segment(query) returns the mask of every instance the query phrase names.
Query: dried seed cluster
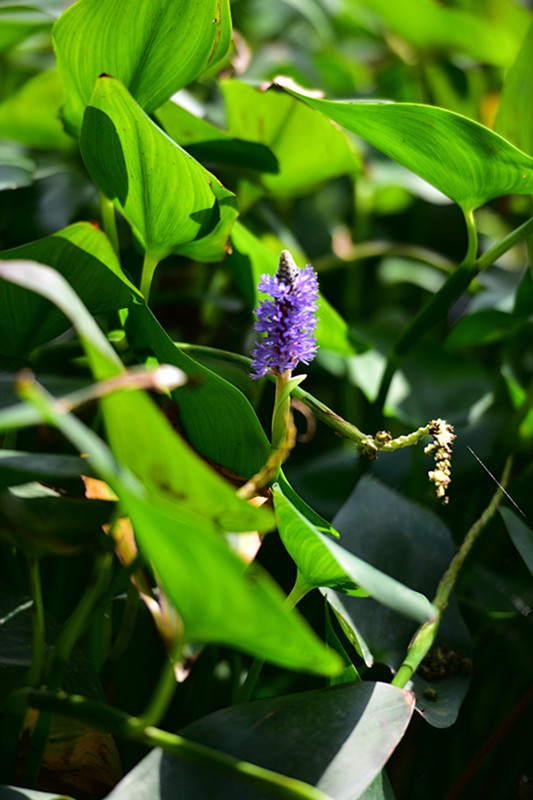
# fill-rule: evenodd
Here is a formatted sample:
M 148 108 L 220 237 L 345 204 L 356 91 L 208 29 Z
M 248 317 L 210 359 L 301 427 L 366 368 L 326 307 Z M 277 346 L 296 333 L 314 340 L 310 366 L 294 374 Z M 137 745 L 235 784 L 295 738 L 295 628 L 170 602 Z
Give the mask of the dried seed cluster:
M 426 446 L 424 453 L 434 455 L 435 465 L 435 469 L 428 472 L 429 480 L 435 484 L 437 497 L 442 498 L 444 504 L 448 502 L 447 490 L 451 480 L 451 464 L 452 446 L 453 442 L 456 437 L 453 431 L 453 426 L 441 419 L 433 420 L 429 423 L 429 433 L 433 438 L 433 442 Z

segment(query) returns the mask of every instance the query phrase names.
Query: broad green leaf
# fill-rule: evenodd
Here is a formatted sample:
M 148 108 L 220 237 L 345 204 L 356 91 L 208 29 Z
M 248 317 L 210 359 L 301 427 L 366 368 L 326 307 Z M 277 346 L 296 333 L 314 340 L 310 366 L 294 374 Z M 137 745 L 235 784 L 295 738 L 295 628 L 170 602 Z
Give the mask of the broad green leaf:
M 412 694 L 383 683 L 358 682 L 257 701 L 253 703 L 223 709 L 196 721 L 179 732 L 185 737 L 315 786 L 333 800 L 351 800 L 359 797 L 376 778 L 405 732 L 412 713 L 413 699 Z M 209 798 L 215 800 L 232 797 L 242 800 L 271 800 L 276 794 L 248 787 L 235 777 L 221 774 L 203 765 L 193 765 L 155 750 L 136 766 L 109 795 L 108 800 L 164 800 L 178 786 L 185 797 Z
M 269 148 L 262 144 L 241 139 L 234 138 L 205 120 L 198 117 L 171 100 L 156 110 L 155 116 L 167 134 L 180 146 L 186 148 L 190 155 L 202 162 L 210 162 L 237 167 L 242 170 L 250 169 L 266 172 L 275 173 L 279 171 L 277 159 Z
M 533 192 L 533 158 L 519 150 L 502 137 L 480 124 L 458 114 L 441 108 L 411 103 L 329 101 L 308 96 L 287 88 L 288 92 L 364 139 L 370 144 L 413 171 L 460 205 L 464 211 L 470 211 L 496 197 L 512 193 L 527 194 Z
M 0 453 L 0 488 L 26 483 L 33 480 L 43 481 L 50 485 L 54 485 L 54 481 L 75 478 L 81 474 L 85 474 L 89 467 L 85 459 L 76 456 L 52 453 L 36 453 L 3 449 Z
M 456 350 L 465 347 L 480 346 L 505 339 L 512 333 L 514 327 L 512 315 L 496 309 L 483 309 L 461 317 L 449 333 L 445 341 L 445 347 L 449 350 Z
M 533 532 L 529 526 L 518 517 L 518 515 L 510 509 L 503 507 L 499 510 L 510 537 L 514 545 L 518 551 L 529 570 L 533 575 Z
M 372 783 L 358 799 L 359 800 L 395 800 L 395 796 L 389 779 L 384 769 L 377 777 L 376 777 Z
M 293 99 L 278 92 L 266 92 L 235 80 L 224 80 L 221 85 L 226 105 L 228 133 L 233 136 L 261 143 L 271 149 L 279 163 L 279 172 L 275 174 L 262 173 L 260 194 L 264 193 L 276 197 L 290 197 L 305 193 L 320 182 L 345 174 L 353 174 L 359 170 L 360 162 L 350 147 L 344 133 L 329 122 L 297 103 Z
M 115 253 L 105 234 L 91 223 L 79 222 L 43 239 L 0 253 L 1 258 L 12 260 L 33 260 L 49 265 L 59 271 L 93 314 L 115 310 L 129 305 L 138 291 L 122 272 Z M 7 355 L 25 357 L 38 345 L 48 341 L 65 331 L 71 324 L 62 312 L 48 300 L 20 286 L 3 283 L 0 295 L 0 350 Z
M 533 45 L 533 22 L 529 28 L 515 62 L 507 73 L 500 99 L 500 103 L 495 123 L 495 129 L 515 145 L 528 154 L 533 155 L 533 112 L 530 101 L 533 90 L 533 72 L 531 68 L 531 56 Z
M 142 108 L 151 113 L 176 92 L 199 76 L 204 70 L 225 55 L 231 41 L 231 21 L 228 0 L 204 0 L 199 4 L 193 0 L 106 0 L 80 0 L 66 10 L 54 26 L 53 35 L 59 71 L 65 87 L 67 99 L 63 114 L 69 128 L 79 133 L 83 114 L 97 78 L 103 73 L 116 77 L 126 86 Z
M 10 5 L 6 5 L 0 8 L 0 53 L 7 51 L 33 34 L 51 29 L 54 19 L 51 15 L 31 5 L 18 5 L 14 3 Z
M 386 0 L 362 0 L 364 5 L 379 15 L 391 31 L 422 51 L 443 50 L 465 53 L 477 61 L 500 66 L 508 66 L 512 61 L 519 45 L 519 39 L 512 30 L 482 14 L 481 8 L 477 15 L 474 4 L 471 10 L 443 5 L 435 0 L 405 0 L 401 3 L 391 3 Z
M 430 597 L 434 596 L 439 581 L 453 557 L 454 548 L 448 528 L 434 513 L 404 498 L 374 479 L 366 477 L 361 480 L 333 521 L 341 536 L 341 541 L 348 550 L 377 568 Z M 402 662 L 416 627 L 393 610 L 375 602 L 374 598 L 362 599 L 343 595 L 341 599 L 345 623 L 353 624 L 368 646 L 376 662 L 384 663 L 396 670 Z M 464 674 L 449 675 L 434 680 L 425 678 L 418 671 L 408 687 L 415 690 L 417 697 L 417 709 L 432 726 L 447 727 L 454 723 L 469 685 L 469 676 Z M 467 656 L 470 651 L 469 634 L 452 593 L 448 607 L 443 616 L 434 646 L 442 644 Z M 437 692 L 436 698 L 429 698 L 423 694 L 429 686 Z
M 265 297 L 256 288 L 262 274 L 274 275 L 277 269 L 279 256 L 275 255 L 250 231 L 238 221 L 233 227 L 232 236 L 232 253 L 227 260 L 228 266 L 232 269 L 244 295 L 252 308 L 257 307 L 259 300 Z M 316 338 L 319 346 L 345 356 L 353 355 L 357 350 L 357 341 L 351 335 L 347 324 L 326 299 L 321 294 L 319 298 L 318 321 L 316 332 Z
M 75 145 L 74 140 L 66 134 L 59 119 L 59 110 L 64 100 L 64 92 L 57 71 L 49 70 L 38 74 L 29 80 L 16 92 L 0 103 L 0 135 L 5 138 L 15 140 L 35 149 L 49 149 L 72 150 Z
M 106 196 L 111 199 L 133 228 L 151 260 L 157 262 L 173 252 L 203 261 L 219 260 L 225 253 L 230 231 L 238 212 L 236 197 L 186 152 L 165 135 L 146 115 L 120 81 L 105 75 L 98 80 L 84 116 L 80 145 L 83 158 L 91 176 Z
M 435 616 L 436 610 L 424 595 L 410 589 L 364 561 L 358 558 L 331 539 L 318 531 L 292 504 L 282 493 L 278 483 L 273 490 L 274 504 L 280 537 L 297 566 L 300 583 L 310 588 L 329 587 L 353 596 L 371 596 L 380 603 L 419 622 L 424 622 Z
M 160 363 L 168 363 L 178 367 L 189 376 L 189 383 L 172 390 L 172 396 L 179 413 L 179 423 L 187 438 L 196 450 L 215 463 L 232 471 L 238 476 L 249 478 L 260 470 L 267 460 L 270 452 L 270 444 L 249 401 L 239 389 L 184 353 L 172 341 L 146 305 L 136 305 L 131 308 L 126 327 L 128 338 L 133 348 L 144 358 L 147 346 Z

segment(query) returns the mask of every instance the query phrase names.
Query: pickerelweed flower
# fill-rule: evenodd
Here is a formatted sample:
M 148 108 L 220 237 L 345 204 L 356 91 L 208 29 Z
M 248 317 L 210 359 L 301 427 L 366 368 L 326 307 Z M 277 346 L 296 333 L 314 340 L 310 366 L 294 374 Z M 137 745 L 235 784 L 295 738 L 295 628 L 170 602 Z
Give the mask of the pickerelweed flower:
M 318 349 L 314 335 L 317 321 L 315 315 L 318 305 L 318 286 L 317 277 L 311 265 L 301 268 L 296 265 L 289 251 L 283 250 L 280 256 L 279 265 L 275 276 L 262 275 L 258 286 L 259 290 L 269 295 L 273 299 L 261 301 L 256 311 L 257 319 L 255 330 L 264 335 L 256 342 L 252 363 L 252 378 L 259 378 L 268 373 L 281 374 L 291 370 L 300 362 L 307 364 L 314 358 Z

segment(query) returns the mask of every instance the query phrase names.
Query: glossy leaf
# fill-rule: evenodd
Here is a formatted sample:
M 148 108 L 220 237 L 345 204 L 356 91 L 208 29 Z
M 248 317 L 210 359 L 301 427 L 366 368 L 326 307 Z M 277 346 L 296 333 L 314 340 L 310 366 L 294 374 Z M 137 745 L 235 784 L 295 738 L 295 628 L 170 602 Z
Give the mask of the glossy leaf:
M 1 253 L 2 258 L 12 260 L 33 260 L 52 266 L 61 273 L 91 312 L 96 314 L 114 310 L 128 306 L 138 291 L 122 272 L 113 248 L 104 233 L 91 223 L 81 222 L 72 225 L 46 238 Z M 62 312 L 42 296 L 17 285 L 3 283 L 0 298 L 0 350 L 10 356 L 26 357 L 38 345 L 48 341 L 65 331 L 71 324 Z
M 193 157 L 202 162 L 211 162 L 236 167 L 242 170 L 250 169 L 266 172 L 275 173 L 279 171 L 277 159 L 269 148 L 262 144 L 232 137 L 202 118 L 198 117 L 171 100 L 157 109 L 155 116 L 165 131 L 176 143 L 185 148 Z
M 251 704 L 223 709 L 193 723 L 180 732 L 185 737 L 316 786 L 333 800 L 351 800 L 360 796 L 376 778 L 406 729 L 413 709 L 413 699 L 410 693 L 382 683 L 359 682 L 258 701 Z M 164 754 L 156 749 L 136 766 L 109 796 L 108 800 L 167 800 L 174 797 L 176 785 L 186 797 L 208 797 L 215 800 L 237 796 L 240 800 L 267 800 L 275 795 L 249 788 L 233 778 Z
M 150 120 L 120 81 L 105 75 L 98 80 L 85 113 L 80 143 L 83 158 L 91 176 L 106 196 L 110 198 L 132 226 L 151 260 L 159 261 L 173 252 L 203 261 L 218 260 L 224 255 L 230 231 L 238 212 L 236 197 L 186 152 L 173 142 Z
M 428 621 L 437 612 L 425 596 L 408 588 L 346 550 L 330 538 L 319 532 L 290 502 L 276 485 L 273 490 L 276 515 L 280 537 L 297 566 L 301 584 L 314 588 L 326 586 L 353 596 L 365 596 L 370 595 L 377 601 L 396 611 L 420 622 Z
M 97 78 L 103 73 L 113 76 L 126 85 L 141 107 L 151 113 L 182 87 L 188 84 L 226 53 L 231 39 L 231 23 L 228 0 L 202 0 L 202 4 L 189 0 L 110 0 L 104 3 L 98 0 L 80 0 L 64 12 L 54 27 L 53 34 L 58 66 L 65 88 L 67 101 L 63 112 L 68 126 L 78 133 L 81 127 L 82 117 Z
M 238 221 L 233 227 L 232 236 L 232 253 L 226 262 L 233 271 L 242 291 L 252 308 L 257 307 L 259 301 L 265 297 L 256 288 L 262 274 L 274 275 L 277 269 L 279 257 L 270 250 L 250 231 Z M 316 338 L 319 346 L 345 356 L 352 355 L 358 351 L 358 341 L 351 334 L 347 324 L 321 293 L 319 299 L 318 322 L 316 330 Z
M 352 553 L 430 597 L 434 596 L 437 585 L 453 557 L 454 549 L 450 534 L 443 522 L 434 514 L 397 494 L 380 482 L 368 477 L 361 480 L 333 521 L 341 536 L 341 542 Z M 364 638 L 376 662 L 385 663 L 395 670 L 402 662 L 416 627 L 393 610 L 377 603 L 373 598 L 363 599 L 342 595 L 343 617 L 347 624 L 353 623 L 357 632 Z M 426 679 L 418 671 L 409 687 L 414 689 L 417 695 L 417 709 L 429 723 L 436 727 L 448 727 L 455 722 L 462 701 L 468 688 L 469 675 L 458 673 L 435 679 Z M 470 651 L 469 635 L 453 594 L 443 616 L 434 646 L 442 644 L 467 656 Z M 429 686 L 436 691 L 436 698 L 430 698 L 423 694 Z
M 342 102 L 314 98 L 287 88 L 288 92 L 364 139 L 370 144 L 423 178 L 457 203 L 466 211 L 470 211 L 496 197 L 512 193 L 527 194 L 533 192 L 533 158 L 519 150 L 502 137 L 480 124 L 458 114 L 441 108 L 411 103 L 365 102 Z
M 353 174 L 359 170 L 360 162 L 350 147 L 344 134 L 328 121 L 279 92 L 265 92 L 237 80 L 224 80 L 221 85 L 226 105 L 228 133 L 233 136 L 258 142 L 271 148 L 279 164 L 279 172 L 275 174 L 264 173 L 261 177 L 261 192 L 276 197 L 292 197 L 304 193 L 322 181 L 344 174 Z
M 495 129 L 515 145 L 527 153 L 533 156 L 533 112 L 531 108 L 530 98 L 533 91 L 533 77 L 531 67 L 531 54 L 533 46 L 533 22 L 525 37 L 520 51 L 513 65 L 507 73 L 501 94 L 499 107 L 495 123 Z
M 21 142 L 31 148 L 45 149 L 73 150 L 76 141 L 65 133 L 59 118 L 59 110 L 64 100 L 64 92 L 57 71 L 50 70 L 38 74 L 29 80 L 16 92 L 0 103 L 0 135 L 5 138 Z
M 173 390 L 171 395 L 178 409 L 180 426 L 193 447 L 216 464 L 231 470 L 237 476 L 248 478 L 257 473 L 266 462 L 270 451 L 270 444 L 256 415 L 249 402 L 239 389 L 187 355 L 174 344 L 146 305 L 136 305 L 131 308 L 126 328 L 129 339 L 134 349 L 139 348 L 139 356 L 144 357 L 147 346 L 160 363 L 169 363 L 182 369 L 189 377 L 188 383 Z
M 514 512 L 510 508 L 502 507 L 499 511 L 512 541 L 530 572 L 533 574 L 533 532 L 529 526 Z

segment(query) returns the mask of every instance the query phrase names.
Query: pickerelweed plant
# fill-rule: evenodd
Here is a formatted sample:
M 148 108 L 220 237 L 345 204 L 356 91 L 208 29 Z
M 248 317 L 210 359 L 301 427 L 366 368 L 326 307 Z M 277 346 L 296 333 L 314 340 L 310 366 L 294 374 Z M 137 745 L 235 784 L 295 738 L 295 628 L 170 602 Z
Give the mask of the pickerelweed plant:
M 0 6 L 0 606 L 0 797 L 142 800 L 279 797 L 289 800 L 416 800 L 526 795 L 531 738 L 523 712 L 531 702 L 533 538 L 530 483 L 533 451 L 533 269 L 532 12 L 519 0 L 467 2 L 259 3 L 248 0 L 39 0 Z M 425 729 L 408 727 L 415 708 Z M 484 123 L 500 101 L 493 130 Z M 470 556 L 483 530 L 487 545 Z M 291 75 L 270 82 L 279 67 Z

